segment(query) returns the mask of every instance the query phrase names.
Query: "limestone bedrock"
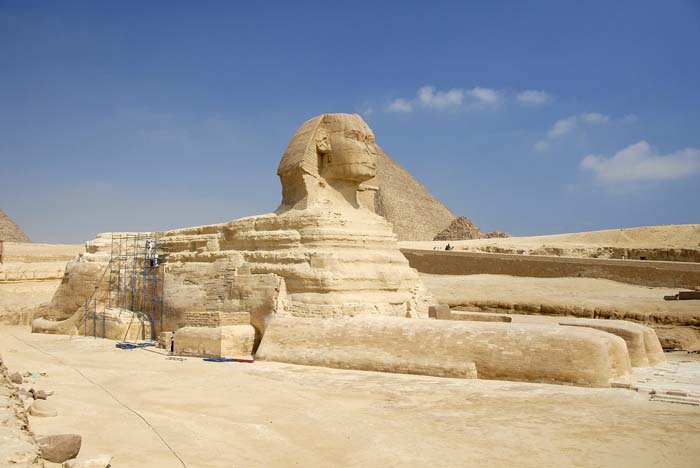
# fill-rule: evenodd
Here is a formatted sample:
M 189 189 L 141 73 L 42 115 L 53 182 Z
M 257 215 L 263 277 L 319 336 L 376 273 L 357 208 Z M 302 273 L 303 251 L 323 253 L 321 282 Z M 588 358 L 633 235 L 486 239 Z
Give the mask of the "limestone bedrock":
M 174 349 L 186 354 L 253 355 L 272 317 L 286 317 L 277 321 L 276 331 L 263 341 L 267 358 L 319 365 L 439 375 L 545 381 L 605 386 L 611 378 L 629 373 L 629 354 L 624 340 L 606 332 L 555 325 L 547 332 L 516 324 L 443 323 L 427 322 L 428 306 L 436 303 L 399 249 L 391 224 L 373 211 L 375 207 L 361 196 L 364 184 L 377 176 L 375 136 L 359 115 L 323 114 L 308 120 L 294 133 L 277 169 L 282 184 L 282 203 L 275 212 L 222 223 L 150 233 L 166 251 L 167 261 L 161 264 L 165 316 L 153 318 L 152 336 L 175 330 Z M 38 310 L 34 330 L 52 333 L 83 332 L 86 320 L 72 319 L 54 327 L 45 322 L 80 317 L 85 296 L 109 297 L 104 279 L 110 250 L 110 233 L 87 243 L 86 253 L 67 266 L 66 275 L 52 302 Z M 361 357 L 348 355 L 343 339 L 365 343 L 366 351 Z M 418 345 L 405 337 L 422 332 L 441 343 L 430 350 L 428 337 Z M 311 356 L 311 347 L 323 348 L 334 357 Z M 369 316 L 383 316 L 386 321 L 362 321 Z M 299 339 L 315 327 L 319 329 L 307 339 Z M 216 330 L 198 332 L 203 327 Z

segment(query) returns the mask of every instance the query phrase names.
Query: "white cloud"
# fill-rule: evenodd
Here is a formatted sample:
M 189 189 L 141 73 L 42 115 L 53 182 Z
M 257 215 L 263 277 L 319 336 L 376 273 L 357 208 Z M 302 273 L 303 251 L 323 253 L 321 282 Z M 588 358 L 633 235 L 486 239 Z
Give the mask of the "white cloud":
M 580 115 L 580 119 L 583 123 L 592 124 L 603 124 L 608 123 L 610 119 L 609 116 L 598 113 L 585 113 Z
M 450 107 L 457 107 L 461 105 L 464 99 L 464 90 L 460 89 L 451 89 L 445 92 L 437 91 L 431 86 L 424 86 L 418 90 L 417 97 L 418 101 L 424 106 L 439 109 L 444 109 Z
M 602 184 L 613 185 L 623 183 L 643 183 L 667 181 L 687 177 L 700 172 L 700 149 L 694 148 L 688 148 L 665 155 L 660 155 L 645 141 L 641 141 L 619 151 L 609 158 L 599 155 L 588 155 L 583 158 L 580 164 L 580 169 L 592 172 L 596 180 Z
M 484 88 L 477 86 L 468 91 L 469 96 L 477 100 L 480 104 L 491 105 L 498 105 L 502 98 L 502 93 L 494 89 L 490 88 Z
M 571 116 L 566 118 L 561 119 L 555 122 L 550 129 L 547 134 L 548 138 L 554 138 L 562 136 L 567 134 L 574 130 L 578 125 L 578 120 L 577 116 Z
M 402 112 L 411 112 L 413 109 L 413 105 L 407 100 L 403 98 L 397 98 L 390 103 L 388 107 L 389 111 Z
M 517 100 L 524 104 L 538 105 L 543 104 L 551 100 L 551 96 L 543 90 L 526 90 L 517 94 Z
M 477 86 L 469 90 L 458 88 L 454 88 L 443 91 L 439 90 L 432 86 L 424 86 L 418 89 L 415 98 L 412 99 L 400 97 L 391 101 L 387 107 L 388 111 L 401 112 L 411 112 L 419 107 L 439 110 L 443 110 L 455 108 L 473 108 L 494 107 L 499 105 L 503 100 L 504 96 L 503 92 L 495 89 L 481 87 Z
M 551 141 L 555 139 L 560 138 L 574 131 L 578 128 L 584 125 L 603 125 L 609 123 L 611 119 L 608 115 L 594 112 L 569 116 L 558 120 L 551 126 L 547 133 L 546 138 L 535 143 L 534 148 L 537 151 L 542 151 L 548 148 Z
M 634 123 L 638 121 L 638 116 L 635 114 L 627 114 L 621 119 L 622 123 L 631 124 L 629 123 Z

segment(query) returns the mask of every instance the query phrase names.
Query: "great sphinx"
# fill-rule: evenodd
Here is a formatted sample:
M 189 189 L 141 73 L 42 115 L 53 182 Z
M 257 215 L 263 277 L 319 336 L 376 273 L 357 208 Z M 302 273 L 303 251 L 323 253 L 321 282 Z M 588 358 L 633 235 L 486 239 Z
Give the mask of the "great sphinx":
M 588 328 L 496 323 L 462 323 L 429 319 L 427 310 L 434 301 L 398 248 L 396 237 L 389 222 L 374 212 L 371 181 L 376 175 L 376 150 L 374 134 L 359 115 L 324 114 L 308 120 L 296 131 L 277 168 L 282 187 L 282 202 L 275 212 L 217 224 L 150 233 L 167 247 L 167 261 L 163 266 L 163 320 L 151 325 L 153 334 L 175 332 L 174 352 L 222 356 L 255 354 L 259 358 L 301 364 L 449 376 L 499 378 L 603 386 L 630 371 L 630 360 L 624 339 L 612 334 Z M 67 267 L 66 278 L 51 302 L 41 307 L 34 323 L 35 332 L 79 333 L 88 316 L 80 307 L 87 292 L 105 287 L 99 279 L 109 260 L 109 233 L 87 243 L 86 252 Z

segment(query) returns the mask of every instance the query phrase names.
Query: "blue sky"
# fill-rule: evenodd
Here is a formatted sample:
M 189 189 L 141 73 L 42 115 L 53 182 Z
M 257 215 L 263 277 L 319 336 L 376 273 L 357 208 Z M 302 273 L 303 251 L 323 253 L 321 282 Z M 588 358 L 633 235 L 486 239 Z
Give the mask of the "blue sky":
M 360 112 L 376 133 L 377 142 L 457 214 L 469 216 L 485 230 L 500 229 L 518 236 L 657 224 L 700 223 L 700 1 L 533 2 L 361 2 L 48 2 L 0 1 L 0 205 L 37 242 L 80 242 L 104 231 L 160 229 L 219 222 L 276 209 L 281 195 L 275 168 L 291 136 L 303 121 L 322 112 Z

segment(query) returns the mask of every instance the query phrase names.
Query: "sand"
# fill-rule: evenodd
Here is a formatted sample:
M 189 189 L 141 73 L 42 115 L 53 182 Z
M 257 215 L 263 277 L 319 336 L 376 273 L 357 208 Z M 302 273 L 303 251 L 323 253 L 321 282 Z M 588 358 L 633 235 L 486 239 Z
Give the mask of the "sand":
M 519 467 L 692 467 L 700 457 L 700 407 L 649 401 L 649 396 L 624 389 L 591 389 L 539 384 L 450 379 L 317 368 L 258 362 L 251 364 L 209 363 L 193 358 L 178 362 L 145 350 L 126 351 L 115 349 L 113 341 L 88 338 L 29 334 L 27 327 L 0 327 L 0 351 L 11 371 L 46 371 L 49 376 L 37 378 L 32 385 L 57 392 L 50 399 L 60 412 L 57 418 L 31 418 L 32 429 L 41 434 L 72 432 L 83 434 L 82 455 L 113 454 L 115 467 L 183 467 L 165 443 L 191 468 L 240 467 L 458 467 L 462 466 Z
M 650 260 L 699 261 L 700 257 L 700 223 L 686 225 L 665 225 L 623 229 L 617 229 L 554 235 L 449 241 L 458 250 L 499 253 L 524 253 L 532 255 L 552 255 L 578 257 L 619 258 L 626 249 L 628 257 L 645 256 Z M 431 250 L 436 247 L 444 249 L 447 241 L 432 241 L 428 242 L 400 242 L 400 248 L 425 249 Z

